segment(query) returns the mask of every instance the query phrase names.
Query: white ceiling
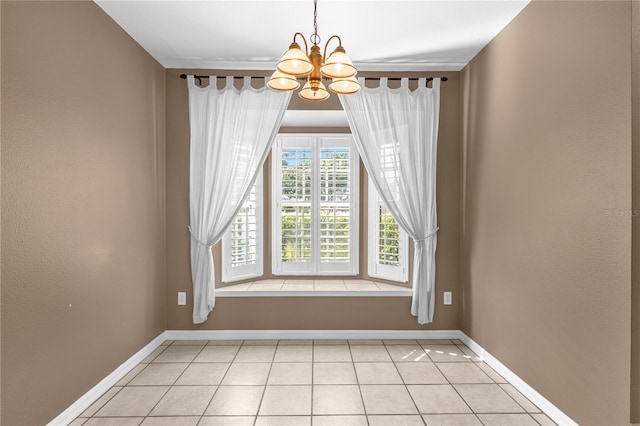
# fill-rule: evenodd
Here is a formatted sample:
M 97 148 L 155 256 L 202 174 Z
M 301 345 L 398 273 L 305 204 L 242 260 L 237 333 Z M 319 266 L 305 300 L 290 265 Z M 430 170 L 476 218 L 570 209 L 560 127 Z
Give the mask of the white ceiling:
M 283 0 L 277 1 L 255 0 L 170 1 L 134 0 L 95 0 L 97 4 L 161 64 L 167 68 L 273 70 L 279 58 L 288 47 L 296 30 L 308 37 L 313 31 L 313 0 Z M 318 0 L 318 31 L 323 43 L 333 34 L 339 35 L 347 52 L 360 71 L 459 71 L 528 4 L 529 0 L 473 1 L 442 1 L 415 0 L 410 1 Z M 329 49 L 336 46 L 333 41 Z

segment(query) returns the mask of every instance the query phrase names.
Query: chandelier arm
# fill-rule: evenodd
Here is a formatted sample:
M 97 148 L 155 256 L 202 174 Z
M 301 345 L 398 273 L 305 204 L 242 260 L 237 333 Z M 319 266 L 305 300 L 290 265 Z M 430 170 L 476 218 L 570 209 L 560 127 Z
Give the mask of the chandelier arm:
M 330 42 L 333 38 L 337 38 L 338 40 L 339 46 L 342 46 L 341 38 L 337 35 L 332 35 L 327 41 L 324 48 L 323 60 L 323 64 L 325 62 L 327 58 L 326 54 L 327 52 L 327 48 Z
M 298 36 L 298 35 L 302 37 L 305 47 L 305 55 L 309 56 L 308 46 L 307 41 L 303 34 L 299 32 L 296 32 L 293 37 L 293 41 L 295 42 L 296 40 L 296 36 Z

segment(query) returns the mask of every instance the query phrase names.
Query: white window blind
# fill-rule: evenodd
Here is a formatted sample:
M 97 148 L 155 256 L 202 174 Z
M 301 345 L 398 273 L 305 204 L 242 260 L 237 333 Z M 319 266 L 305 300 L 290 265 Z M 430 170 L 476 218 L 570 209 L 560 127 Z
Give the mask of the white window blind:
M 368 276 L 401 282 L 408 282 L 408 237 L 385 207 L 371 180 L 369 180 L 369 206 L 368 221 L 369 225 L 368 240 Z
M 273 274 L 357 275 L 358 261 L 358 156 L 350 137 L 345 135 L 280 135 L 276 140 L 273 152 L 273 193 L 275 202 L 273 208 Z
M 230 282 L 257 277 L 263 275 L 262 250 L 262 212 L 263 208 L 262 199 L 262 171 L 260 171 L 257 179 L 248 196 L 222 240 L 222 282 Z

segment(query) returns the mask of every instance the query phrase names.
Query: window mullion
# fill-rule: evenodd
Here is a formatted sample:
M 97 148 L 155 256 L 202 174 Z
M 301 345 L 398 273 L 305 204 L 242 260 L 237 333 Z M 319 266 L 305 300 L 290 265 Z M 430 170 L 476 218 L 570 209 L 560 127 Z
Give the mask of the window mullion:
M 320 269 L 320 212 L 320 181 L 321 173 L 320 169 L 321 161 L 320 157 L 321 147 L 320 148 L 321 140 L 318 136 L 312 139 L 312 165 L 311 169 L 312 175 L 312 221 L 311 225 L 312 233 L 312 273 L 317 273 Z

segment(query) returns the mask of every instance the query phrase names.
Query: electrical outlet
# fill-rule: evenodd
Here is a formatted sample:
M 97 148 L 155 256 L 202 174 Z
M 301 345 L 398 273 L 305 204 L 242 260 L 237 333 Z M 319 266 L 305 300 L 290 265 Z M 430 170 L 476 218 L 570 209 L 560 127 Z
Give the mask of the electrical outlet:
M 452 303 L 452 292 L 444 292 L 444 305 L 451 305 Z
M 178 305 L 186 305 L 186 292 L 178 292 Z

